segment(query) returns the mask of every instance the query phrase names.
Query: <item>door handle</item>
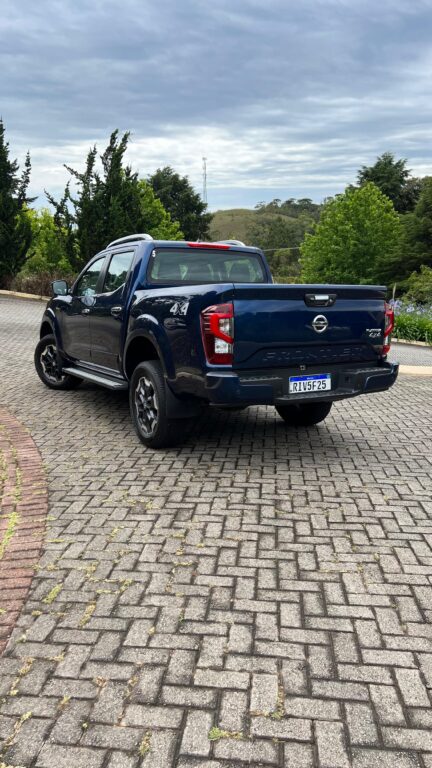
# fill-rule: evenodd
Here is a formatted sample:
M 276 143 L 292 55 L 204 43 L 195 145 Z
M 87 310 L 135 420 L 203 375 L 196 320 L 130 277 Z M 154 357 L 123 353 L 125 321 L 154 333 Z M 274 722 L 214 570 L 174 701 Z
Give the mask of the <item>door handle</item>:
M 90 313 L 90 309 L 89 308 L 85 308 L 83 309 L 82 310 L 82 314 L 88 314 Z
M 122 311 L 122 307 L 120 306 L 113 306 L 110 311 L 111 311 L 111 315 L 115 317 L 119 317 L 120 316 Z

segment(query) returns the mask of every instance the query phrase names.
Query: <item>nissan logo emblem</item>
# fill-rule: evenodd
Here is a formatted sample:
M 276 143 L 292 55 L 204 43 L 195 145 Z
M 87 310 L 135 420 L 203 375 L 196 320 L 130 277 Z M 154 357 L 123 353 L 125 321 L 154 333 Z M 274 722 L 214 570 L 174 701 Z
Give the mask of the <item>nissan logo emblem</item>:
M 313 319 L 312 324 L 312 326 L 314 330 L 318 333 L 322 333 L 327 329 L 329 324 L 327 318 L 323 315 L 318 315 Z

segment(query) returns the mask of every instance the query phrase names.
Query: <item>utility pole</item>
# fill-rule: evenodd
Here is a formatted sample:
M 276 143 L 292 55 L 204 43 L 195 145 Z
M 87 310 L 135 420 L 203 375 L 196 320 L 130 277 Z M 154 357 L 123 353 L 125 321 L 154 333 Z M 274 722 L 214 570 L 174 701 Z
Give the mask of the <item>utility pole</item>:
M 203 167 L 203 189 L 202 198 L 204 203 L 207 204 L 207 167 L 206 163 L 207 159 L 208 158 L 204 157 L 202 159 L 203 164 L 202 169 Z

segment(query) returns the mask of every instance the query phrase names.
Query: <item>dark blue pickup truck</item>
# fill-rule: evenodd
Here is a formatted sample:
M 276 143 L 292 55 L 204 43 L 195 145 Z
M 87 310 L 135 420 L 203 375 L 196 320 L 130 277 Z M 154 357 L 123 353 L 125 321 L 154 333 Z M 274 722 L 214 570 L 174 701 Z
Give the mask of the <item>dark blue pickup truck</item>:
M 309 426 L 320 422 L 328 415 L 333 401 L 388 389 L 397 380 L 398 366 L 387 361 L 394 315 L 385 300 L 386 288 L 381 286 L 274 284 L 263 252 L 233 240 L 219 243 L 155 241 L 148 235 L 133 235 L 112 242 L 89 262 L 70 289 L 64 281 L 53 282 L 53 295 L 44 312 L 34 363 L 41 380 L 49 387 L 60 390 L 76 388 L 83 379 L 113 389 L 129 389 L 131 415 L 141 442 L 156 449 L 178 442 L 185 434 L 185 422 L 193 419 L 206 404 L 234 410 L 257 404 L 273 405 L 286 424 Z

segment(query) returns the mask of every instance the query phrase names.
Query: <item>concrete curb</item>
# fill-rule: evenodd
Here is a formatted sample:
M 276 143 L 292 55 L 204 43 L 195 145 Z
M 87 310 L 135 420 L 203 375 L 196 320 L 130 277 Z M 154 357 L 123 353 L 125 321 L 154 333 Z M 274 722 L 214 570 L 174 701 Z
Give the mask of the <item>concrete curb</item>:
M 399 365 L 399 373 L 402 374 L 421 376 L 432 376 L 432 366 L 421 366 L 403 365 Z
M 48 301 L 51 297 L 40 296 L 32 294 L 24 293 L 19 292 L 0 289 L 0 296 L 2 295 L 14 298 L 26 299 L 27 300 Z
M 426 342 L 418 341 L 413 341 L 401 339 L 393 338 L 392 343 L 402 344 L 432 348 L 432 345 Z

